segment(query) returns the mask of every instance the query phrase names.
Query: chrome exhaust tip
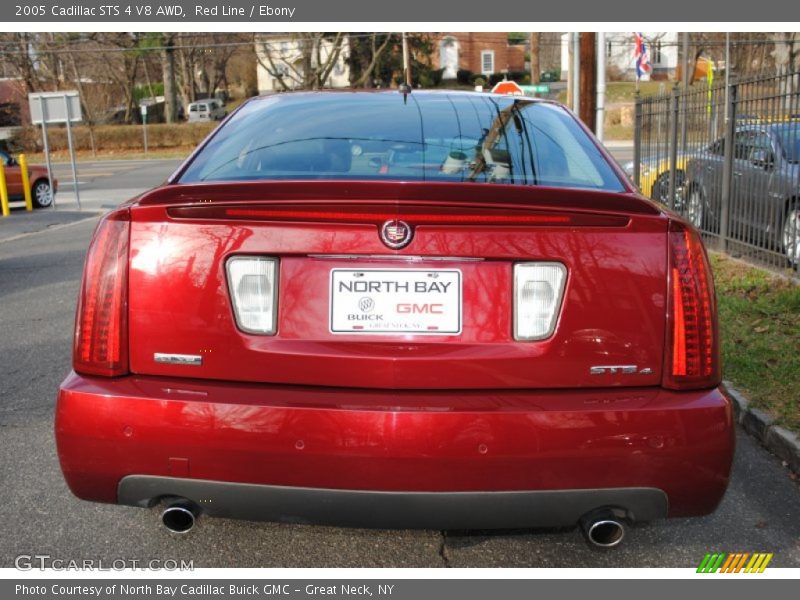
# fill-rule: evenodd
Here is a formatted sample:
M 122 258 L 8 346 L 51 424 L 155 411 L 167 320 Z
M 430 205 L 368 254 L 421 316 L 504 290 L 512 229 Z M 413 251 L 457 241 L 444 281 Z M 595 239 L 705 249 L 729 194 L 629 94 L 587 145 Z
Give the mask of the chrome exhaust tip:
M 581 519 L 581 526 L 589 542 L 596 547 L 607 548 L 614 547 L 620 544 L 625 536 L 625 526 L 623 521 L 613 510 L 602 510 L 604 511 L 593 512 Z
M 194 526 L 199 515 L 199 510 L 197 506 L 188 501 L 179 501 L 171 504 L 161 513 L 161 520 L 164 527 L 171 532 L 181 534 L 188 533 Z

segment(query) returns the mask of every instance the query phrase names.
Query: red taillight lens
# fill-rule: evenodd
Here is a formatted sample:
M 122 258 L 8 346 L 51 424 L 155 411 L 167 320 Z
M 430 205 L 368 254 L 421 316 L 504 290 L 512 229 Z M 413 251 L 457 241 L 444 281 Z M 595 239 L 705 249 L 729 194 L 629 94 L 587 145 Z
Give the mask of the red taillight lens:
M 663 382 L 664 387 L 675 389 L 695 389 L 713 387 L 719 384 L 721 377 L 716 302 L 712 275 L 705 249 L 697 232 L 678 222 L 671 222 L 669 236 L 669 282 L 667 332 L 667 343 Z
M 127 315 L 128 257 L 130 218 L 128 208 L 108 214 L 98 225 L 87 254 L 77 312 L 73 357 L 73 368 L 78 373 L 106 376 L 118 376 L 128 373 Z

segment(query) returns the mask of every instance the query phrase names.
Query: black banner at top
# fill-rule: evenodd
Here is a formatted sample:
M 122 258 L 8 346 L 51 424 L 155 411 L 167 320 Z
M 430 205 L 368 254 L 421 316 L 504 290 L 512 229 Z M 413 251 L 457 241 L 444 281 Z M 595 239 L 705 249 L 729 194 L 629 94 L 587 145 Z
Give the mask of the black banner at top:
M 138 22 L 143 23 L 200 23 L 233 22 L 261 24 L 277 23 L 342 22 L 494 23 L 507 22 L 523 23 L 575 21 L 605 23 L 630 22 L 777 22 L 786 23 L 800 21 L 800 3 L 783 0 L 761 0 L 757 3 L 732 0 L 722 3 L 710 1 L 678 0 L 643 4 L 640 0 L 574 0 L 570 2 L 522 2 L 518 0 L 493 0 L 489 2 L 474 0 L 445 1 L 415 0 L 389 1 L 361 0 L 52 0 L 12 0 L 0 3 L 0 22 L 11 23 L 85 22 L 92 23 Z

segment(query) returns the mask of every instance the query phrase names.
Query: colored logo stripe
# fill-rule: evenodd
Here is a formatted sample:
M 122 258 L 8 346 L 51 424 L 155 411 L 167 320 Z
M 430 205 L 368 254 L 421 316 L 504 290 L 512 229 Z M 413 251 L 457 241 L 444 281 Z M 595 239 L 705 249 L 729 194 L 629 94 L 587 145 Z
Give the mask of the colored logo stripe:
M 712 573 L 716 572 L 725 573 L 763 573 L 773 556 L 773 553 L 734 553 L 730 554 L 722 553 L 706 553 L 698 567 L 696 572 L 701 573 Z

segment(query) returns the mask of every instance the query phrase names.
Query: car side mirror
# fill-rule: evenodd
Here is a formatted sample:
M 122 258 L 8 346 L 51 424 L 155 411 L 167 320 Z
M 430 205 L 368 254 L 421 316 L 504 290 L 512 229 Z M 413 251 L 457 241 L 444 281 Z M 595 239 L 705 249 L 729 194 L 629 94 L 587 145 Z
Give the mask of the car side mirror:
M 754 165 L 768 170 L 774 166 L 775 158 L 774 154 L 770 150 L 758 148 L 760 149 L 754 149 L 751 155 L 751 161 Z

